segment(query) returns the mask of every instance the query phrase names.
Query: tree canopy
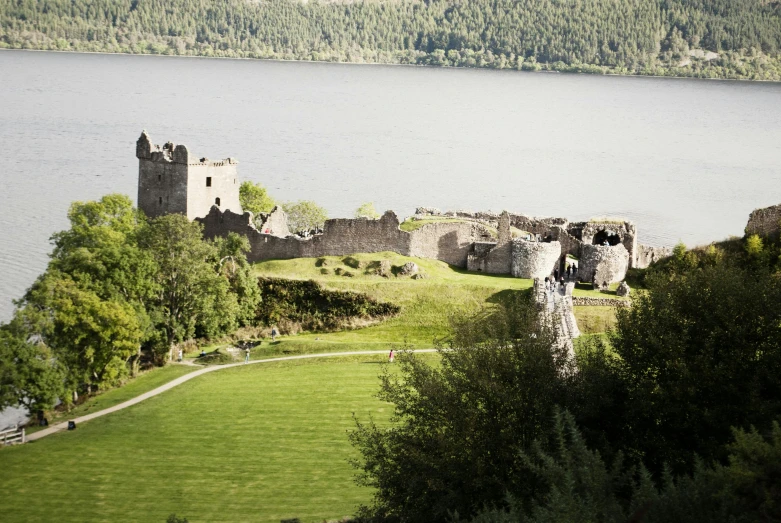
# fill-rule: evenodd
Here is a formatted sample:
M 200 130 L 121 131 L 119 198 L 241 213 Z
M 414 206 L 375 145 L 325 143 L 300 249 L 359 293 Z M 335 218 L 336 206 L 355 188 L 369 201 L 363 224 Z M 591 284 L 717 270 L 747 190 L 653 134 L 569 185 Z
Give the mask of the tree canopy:
M 633 293 L 631 307 L 618 308 L 616 327 L 607 337 L 581 342 L 573 361 L 528 302 L 510 299 L 482 313 L 454 320 L 451 337 L 441 345 L 441 366 L 429 366 L 413 355 L 400 354 L 397 372 L 384 372 L 379 396 L 395 408 L 389 426 L 359 419 L 351 439 L 362 455 L 356 462 L 359 483 L 375 487 L 375 499 L 361 513 L 368 521 L 577 522 L 775 521 L 781 514 L 778 498 L 781 464 L 781 381 L 781 242 L 750 237 L 691 251 L 679 245 L 670 258 L 645 270 L 642 291 Z
M 283 204 L 283 208 L 287 215 L 288 225 L 291 230 L 297 233 L 307 233 L 323 227 L 325 221 L 328 217 L 327 212 L 313 201 L 302 200 L 297 202 L 290 202 Z
M 214 337 L 230 332 L 255 320 L 260 291 L 245 256 L 249 248 L 247 239 L 234 234 L 212 241 L 203 240 L 201 225 L 175 213 L 148 220 L 123 195 L 107 195 L 98 201 L 73 203 L 69 212 L 70 228 L 52 236 L 54 247 L 48 267 L 17 304 L 13 320 L 0 328 L 0 405 L 22 404 L 39 409 L 49 409 L 57 398 L 69 401 L 72 392 L 80 393 L 114 385 L 136 370 L 143 357 L 147 362 L 162 363 L 175 344 L 192 337 Z
M 322 61 L 392 63 L 604 73 L 690 76 L 712 78 L 781 79 L 781 3 L 762 0 L 581 0 L 577 2 L 555 2 L 548 0 L 443 0 L 423 1 L 302 2 L 291 0 L 248 1 L 152 0 L 0 0 L 0 47 L 15 48 L 310 60 Z
M 262 186 L 249 181 L 245 181 L 240 185 L 239 196 L 240 203 L 243 210 L 251 212 L 256 215 L 270 212 L 276 204 L 275 200 L 269 195 L 266 189 Z

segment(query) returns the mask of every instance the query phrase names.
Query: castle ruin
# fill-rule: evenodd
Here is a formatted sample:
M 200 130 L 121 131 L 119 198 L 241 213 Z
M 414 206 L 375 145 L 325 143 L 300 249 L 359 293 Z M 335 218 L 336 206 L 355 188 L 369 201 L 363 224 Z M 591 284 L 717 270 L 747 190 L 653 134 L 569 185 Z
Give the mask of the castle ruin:
M 168 143 L 163 146 L 153 145 L 147 133 L 143 132 L 137 143 L 136 155 L 139 161 L 138 207 L 151 217 L 172 213 L 180 213 L 203 224 L 205 237 L 212 238 L 235 232 L 248 238 L 251 246 L 247 258 L 252 262 L 268 259 L 285 259 L 389 251 L 408 256 L 436 259 L 457 267 L 493 274 L 509 274 L 523 278 L 544 278 L 557 268 L 563 272 L 569 256 L 581 259 L 578 279 L 603 285 L 622 281 L 629 267 L 646 267 L 648 262 L 668 255 L 669 249 L 638 245 L 636 228 L 631 222 L 616 220 L 570 222 L 563 218 L 536 218 L 518 214 L 460 211 L 443 213 L 432 208 L 418 208 L 413 219 L 435 219 L 410 232 L 401 230 L 399 218 L 389 210 L 381 218 L 328 219 L 321 232 L 305 238 L 289 233 L 285 212 L 278 208 L 263 216 L 258 227 L 252 213 L 242 212 L 239 201 L 238 162 L 231 158 L 217 162 L 192 158 L 186 146 Z
M 236 160 L 229 158 L 217 162 L 204 158 L 197 159 L 191 156 L 185 145 L 176 145 L 170 142 L 162 146 L 153 145 L 148 134 L 144 130 L 137 142 L 136 155 L 139 160 L 138 199 L 138 206 L 148 217 L 155 217 L 166 214 L 178 213 L 186 215 L 189 220 L 205 216 L 214 205 L 219 209 L 241 212 Z

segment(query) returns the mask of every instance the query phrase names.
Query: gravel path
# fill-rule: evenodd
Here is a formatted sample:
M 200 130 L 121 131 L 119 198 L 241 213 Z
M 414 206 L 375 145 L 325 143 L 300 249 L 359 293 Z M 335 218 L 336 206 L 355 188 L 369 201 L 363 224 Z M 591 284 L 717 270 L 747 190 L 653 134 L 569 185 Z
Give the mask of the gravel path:
M 181 384 L 204 374 L 224 369 L 247 365 L 284 361 L 304 359 L 376 354 L 387 354 L 390 350 L 377 350 L 373 351 L 345 352 L 314 354 L 281 357 L 254 361 L 207 367 L 180 377 L 161 386 L 115 406 L 99 411 L 73 419 L 77 426 L 81 423 L 124 409 L 160 394 Z M 35 441 L 49 435 L 60 431 L 67 430 L 68 420 L 51 426 L 44 430 L 36 432 L 26 437 L 27 441 Z M 435 352 L 437 349 L 422 349 L 414 352 Z

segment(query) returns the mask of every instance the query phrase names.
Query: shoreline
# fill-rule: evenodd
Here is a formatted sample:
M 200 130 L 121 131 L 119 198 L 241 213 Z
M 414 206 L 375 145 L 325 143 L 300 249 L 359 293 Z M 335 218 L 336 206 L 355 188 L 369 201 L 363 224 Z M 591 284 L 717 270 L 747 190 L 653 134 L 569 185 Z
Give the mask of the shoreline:
M 483 67 L 437 66 L 418 64 L 395 63 L 330 61 L 271 58 L 219 57 L 215 56 L 158 54 L 148 53 L 60 50 L 9 48 L 0 48 L 0 52 L 5 51 L 70 54 L 132 56 L 150 56 L 162 58 L 181 58 L 211 60 L 229 60 L 286 63 L 301 63 L 358 66 L 380 66 L 403 67 L 445 70 L 470 70 L 538 74 L 557 74 L 581 76 L 661 79 L 743 83 L 754 84 L 781 84 L 781 81 L 720 78 L 703 78 L 692 76 L 678 76 L 634 74 L 623 74 L 608 72 L 600 74 L 592 73 L 545 70 L 530 71 L 506 68 L 502 69 Z

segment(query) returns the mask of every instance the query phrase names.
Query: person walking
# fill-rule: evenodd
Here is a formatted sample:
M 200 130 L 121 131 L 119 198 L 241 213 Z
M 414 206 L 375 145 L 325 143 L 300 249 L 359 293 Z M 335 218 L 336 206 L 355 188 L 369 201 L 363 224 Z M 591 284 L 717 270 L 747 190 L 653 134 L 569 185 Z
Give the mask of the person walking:
M 273 327 L 272 328 L 271 333 L 272 341 L 275 341 L 276 337 L 278 334 L 278 332 L 275 326 Z
M 559 279 L 559 271 L 558 267 L 554 269 L 554 282 L 558 281 Z
M 389 363 L 393 363 L 394 361 L 394 351 L 395 350 L 391 349 L 389 355 Z
M 570 264 L 568 264 L 566 268 L 566 273 L 567 279 L 568 281 L 571 277 L 572 271 L 572 265 Z
M 182 362 L 183 360 L 183 352 L 181 348 L 178 351 L 178 362 Z
M 244 362 L 245 364 L 249 363 L 250 355 L 250 349 L 249 347 L 245 349 L 245 358 Z

